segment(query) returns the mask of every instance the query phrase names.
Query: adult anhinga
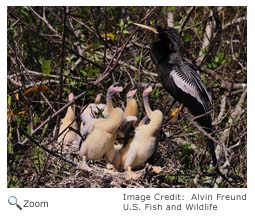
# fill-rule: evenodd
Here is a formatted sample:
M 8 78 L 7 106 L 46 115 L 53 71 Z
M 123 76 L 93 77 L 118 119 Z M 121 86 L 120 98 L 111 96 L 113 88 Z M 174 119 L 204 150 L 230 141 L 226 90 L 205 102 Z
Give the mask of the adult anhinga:
M 146 25 L 134 23 L 138 26 L 151 31 L 157 35 L 158 39 L 150 45 L 151 58 L 156 66 L 160 80 L 163 86 L 171 95 L 175 99 L 187 107 L 193 116 L 198 117 L 196 120 L 208 133 L 212 133 L 212 121 L 210 113 L 211 105 L 211 97 L 207 91 L 205 86 L 201 80 L 200 76 L 190 62 L 185 61 L 180 52 L 180 48 L 181 42 L 180 37 L 176 29 L 172 28 L 168 28 L 164 29 L 160 27 L 154 28 Z M 217 159 L 215 152 L 214 143 L 211 139 L 208 139 L 208 145 L 216 171 L 218 172 Z

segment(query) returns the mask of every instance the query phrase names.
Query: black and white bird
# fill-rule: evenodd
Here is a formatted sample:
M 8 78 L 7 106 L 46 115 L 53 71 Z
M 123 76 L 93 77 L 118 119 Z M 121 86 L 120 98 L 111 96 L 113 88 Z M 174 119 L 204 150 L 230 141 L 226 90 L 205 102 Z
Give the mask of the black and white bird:
M 181 103 L 188 108 L 192 115 L 196 117 L 196 121 L 201 125 L 208 134 L 212 133 L 212 121 L 210 113 L 212 105 L 211 97 L 202 81 L 200 76 L 193 66 L 191 62 L 181 56 L 180 49 L 181 42 L 180 37 L 176 29 L 172 28 L 168 28 L 164 29 L 160 27 L 154 28 L 146 25 L 134 23 L 140 27 L 149 30 L 156 34 L 158 39 L 150 44 L 151 58 L 156 66 L 159 78 L 163 86 L 173 98 Z M 217 158 L 215 153 L 214 142 L 208 138 L 208 147 L 214 164 L 218 173 Z

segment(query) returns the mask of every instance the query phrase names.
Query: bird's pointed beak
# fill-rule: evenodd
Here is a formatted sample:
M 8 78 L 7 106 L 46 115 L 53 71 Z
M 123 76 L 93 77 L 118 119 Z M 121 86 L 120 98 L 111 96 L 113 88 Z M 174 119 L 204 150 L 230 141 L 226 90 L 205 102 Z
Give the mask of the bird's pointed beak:
M 133 24 L 137 26 L 138 26 L 144 29 L 151 31 L 156 34 L 159 34 L 157 30 L 157 29 L 147 25 L 136 23 Z
M 131 90 L 127 93 L 127 97 L 132 97 L 130 98 L 134 97 L 135 93 L 136 95 L 137 89 L 133 89 L 135 90 Z
M 123 87 L 119 86 L 114 86 L 113 89 L 115 92 L 119 93 L 123 91 Z
M 152 86 L 151 85 L 149 86 L 145 89 L 144 88 L 143 95 L 144 96 L 148 96 L 152 91 Z

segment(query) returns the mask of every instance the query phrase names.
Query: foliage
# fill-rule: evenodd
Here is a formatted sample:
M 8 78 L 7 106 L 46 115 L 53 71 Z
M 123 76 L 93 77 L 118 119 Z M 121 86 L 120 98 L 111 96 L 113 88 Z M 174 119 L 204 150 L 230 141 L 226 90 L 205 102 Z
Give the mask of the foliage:
M 231 165 L 227 173 L 235 179 L 232 185 L 222 182 L 221 186 L 246 187 L 246 148 L 247 144 L 246 87 L 247 76 L 246 71 L 247 42 L 246 35 L 246 7 L 181 7 L 172 6 L 168 7 L 8 7 L 8 58 L 8 146 L 8 187 L 40 187 L 49 186 L 92 187 L 96 185 L 103 187 L 180 187 L 196 187 L 193 181 L 198 174 L 201 186 L 213 186 L 213 181 L 208 185 L 208 180 L 202 172 L 210 172 L 210 155 L 205 153 L 206 149 L 204 137 L 185 117 L 187 113 L 184 109 L 176 123 L 169 123 L 169 107 L 172 99 L 157 81 L 156 70 L 150 58 L 148 44 L 154 39 L 154 35 L 140 29 L 134 33 L 134 22 L 166 26 L 172 16 L 175 27 L 179 29 L 182 39 L 182 54 L 196 64 L 206 85 L 212 95 L 213 103 L 213 117 L 216 140 L 226 145 L 227 155 L 220 154 L 222 165 L 227 158 Z M 65 115 L 65 109 L 51 119 L 47 120 L 67 103 L 68 93 L 73 92 L 77 97 L 81 92 L 88 91 L 75 102 L 77 106 L 77 117 L 79 117 L 79 110 L 94 99 L 96 94 L 101 93 L 105 94 L 107 88 L 114 82 L 125 80 L 127 89 L 133 84 L 138 88 L 138 95 L 140 99 L 143 87 L 152 82 L 155 87 L 151 99 L 152 107 L 160 109 L 165 115 L 162 127 L 162 138 L 159 145 L 158 156 L 153 165 L 163 166 L 163 172 L 159 174 L 148 172 L 143 180 L 114 182 L 115 178 L 106 182 L 102 177 L 88 178 L 87 174 L 79 171 L 45 151 L 42 146 L 51 150 L 55 148 L 51 143 L 61 118 Z M 124 94 L 114 101 L 120 106 L 125 104 Z M 77 176 L 77 184 L 70 184 L 70 178 L 73 174 Z M 211 28 L 212 36 L 205 35 L 207 28 Z M 100 167 L 104 161 L 99 161 L 92 164 Z M 140 110 L 140 117 L 142 117 L 143 106 L 139 104 Z M 209 43 L 206 43 L 205 37 L 209 38 Z M 44 124 L 40 129 L 36 128 Z

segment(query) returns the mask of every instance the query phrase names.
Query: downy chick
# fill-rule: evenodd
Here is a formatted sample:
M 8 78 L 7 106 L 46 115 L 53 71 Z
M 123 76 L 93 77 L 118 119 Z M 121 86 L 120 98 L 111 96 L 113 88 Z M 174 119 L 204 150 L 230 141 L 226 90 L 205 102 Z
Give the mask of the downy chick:
M 135 95 L 137 90 L 135 89 L 136 90 L 131 90 L 127 93 L 127 97 L 125 110 L 124 112 L 125 120 L 121 126 L 118 133 L 118 137 L 117 137 L 121 142 L 123 145 L 127 144 L 129 137 L 130 139 L 130 134 L 134 129 L 135 125 L 135 121 L 137 121 L 138 107 L 137 101 L 134 99 L 134 95 Z
M 120 169 L 127 170 L 129 175 L 132 174 L 131 170 L 135 168 L 139 167 L 146 163 L 146 162 L 151 156 L 155 150 L 156 146 L 156 140 L 159 129 L 162 123 L 163 118 L 163 114 L 160 110 L 156 110 L 152 111 L 150 107 L 148 97 L 152 90 L 152 87 L 150 86 L 143 91 L 143 101 L 146 113 L 146 116 L 135 130 L 135 134 L 134 137 L 130 143 L 129 147 L 127 149 L 123 148 L 121 154 L 121 162 Z M 149 123 L 145 124 L 146 117 L 149 119 Z
M 72 129 L 77 130 L 78 130 L 78 126 L 76 121 L 74 121 L 75 119 L 75 105 L 73 104 L 68 107 L 67 111 L 65 116 L 61 121 L 59 132 L 60 135 L 58 137 L 57 142 L 65 144 L 73 144 L 77 143 L 77 134 L 69 128 L 66 127 L 70 126 Z M 70 93 L 68 97 L 69 102 L 73 101 L 74 97 L 73 93 Z
M 135 96 L 137 90 L 136 89 L 134 90 L 130 90 L 127 94 L 127 100 L 125 110 L 124 112 L 125 120 L 120 127 L 117 134 L 117 140 L 118 140 L 120 144 L 118 146 L 114 146 L 114 141 L 112 146 L 108 152 L 107 152 L 105 157 L 108 164 L 107 168 L 112 168 L 111 164 L 116 169 L 118 169 L 119 165 L 119 161 L 120 145 L 125 147 L 129 140 L 131 136 L 131 134 L 134 129 L 134 123 L 137 119 L 138 109 L 138 105 L 135 99 L 134 98 L 134 94 Z
M 113 85 L 108 89 L 107 96 L 107 101 L 106 106 L 109 114 L 107 118 L 102 118 L 94 119 L 85 124 L 84 133 L 87 136 L 80 149 L 80 156 L 83 156 L 83 162 L 79 167 L 83 169 L 90 170 L 90 169 L 86 163 L 86 159 L 91 160 L 96 160 L 101 158 L 109 151 L 111 147 L 113 147 L 116 136 L 117 131 L 124 119 L 124 112 L 119 108 L 114 108 L 112 104 L 112 95 L 120 92 L 124 89 L 122 87 L 114 86 Z
M 81 120 L 80 128 L 80 132 L 81 136 L 78 136 L 78 145 L 80 145 L 82 141 L 81 135 L 83 137 L 84 137 L 85 127 L 86 124 L 92 120 L 95 119 L 95 115 L 96 115 L 101 112 L 103 112 L 105 108 L 105 104 L 102 104 L 101 101 L 102 94 L 98 94 L 95 99 L 95 102 L 90 104 L 81 110 L 82 112 L 80 116 Z
M 101 101 L 102 94 L 98 94 L 95 99 L 95 102 L 90 104 L 81 110 L 82 112 L 80 117 L 83 122 L 84 123 L 85 123 L 93 119 L 94 119 L 95 116 L 94 115 L 99 113 L 99 112 L 104 110 L 105 108 L 105 104 L 102 104 Z M 82 124 L 84 125 L 80 127 L 82 128 L 85 124 Z

